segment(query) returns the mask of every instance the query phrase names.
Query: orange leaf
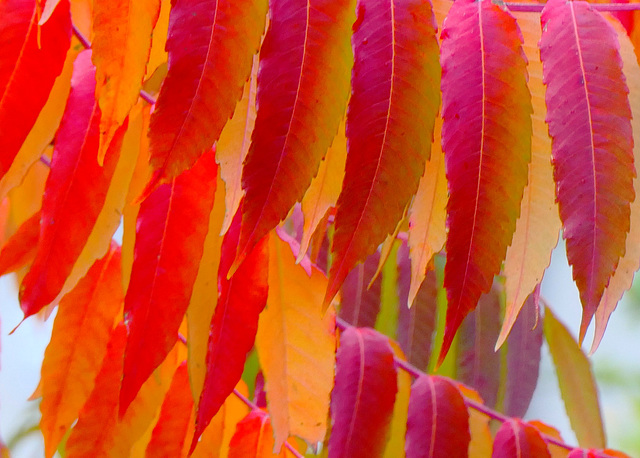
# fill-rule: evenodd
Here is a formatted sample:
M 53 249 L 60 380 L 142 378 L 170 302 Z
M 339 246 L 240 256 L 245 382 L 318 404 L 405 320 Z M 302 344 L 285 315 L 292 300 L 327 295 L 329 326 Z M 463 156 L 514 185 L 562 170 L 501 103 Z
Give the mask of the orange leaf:
M 0 276 L 17 270 L 29 264 L 34 258 L 36 254 L 40 232 L 40 212 L 38 211 L 32 217 L 25 221 L 5 244 L 0 252 Z
M 286 457 L 287 455 L 284 449 L 278 454 L 273 453 L 274 446 L 273 433 L 269 416 L 264 410 L 252 410 L 242 421 L 238 423 L 235 433 L 231 440 L 229 447 L 229 458 L 253 458 Z

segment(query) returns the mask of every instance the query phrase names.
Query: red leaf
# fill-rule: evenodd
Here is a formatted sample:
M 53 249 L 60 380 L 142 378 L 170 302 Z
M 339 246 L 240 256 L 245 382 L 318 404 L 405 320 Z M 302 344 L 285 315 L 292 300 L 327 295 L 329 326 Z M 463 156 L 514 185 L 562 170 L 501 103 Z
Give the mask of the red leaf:
M 353 18 L 353 0 L 276 0 L 271 2 L 269 28 L 260 52 L 260 63 L 258 76 L 257 113 L 251 146 L 244 164 L 242 184 L 247 196 L 243 207 L 243 220 L 238 253 L 238 264 L 262 237 L 284 219 L 293 205 L 302 199 L 337 132 L 349 94 L 349 72 L 352 60 L 349 40 Z
M 630 456 L 616 450 L 606 449 L 602 450 L 596 449 L 591 449 L 575 448 L 568 454 L 567 458 L 612 458 L 616 457 L 621 458 L 629 457 Z
M 41 212 L 38 211 L 20 226 L 18 229 L 4 245 L 0 253 L 0 275 L 4 275 L 8 273 L 13 272 L 29 264 L 35 257 L 37 250 L 40 231 L 40 224 Z
M 253 54 L 258 50 L 263 29 L 267 7 L 265 0 L 184 0 L 172 2 L 168 35 L 166 47 L 169 55 L 168 72 L 158 97 L 156 108 L 151 118 L 149 133 L 151 154 L 150 162 L 155 171 L 149 190 L 160 180 L 167 182 L 192 166 L 201 155 L 212 147 L 241 97 L 244 83 L 250 75 Z
M 147 445 L 145 457 L 180 457 L 192 412 L 193 406 L 193 400 L 191 393 L 186 362 L 183 362 L 176 370 L 170 386 L 162 405 L 158 420 L 153 430 L 149 444 Z
M 337 357 L 335 382 L 331 402 L 331 416 L 333 420 L 333 426 L 329 442 L 329 458 L 342 457 L 365 457 L 380 456 L 384 450 L 394 405 L 397 388 L 397 377 L 394 361 L 394 355 L 387 338 L 370 329 L 349 328 L 341 334 Z
M 364 260 L 389 234 L 393 233 L 417 187 L 424 170 L 425 161 L 429 156 L 434 123 L 440 100 L 439 88 L 440 74 L 436 28 L 430 2 L 426 0 L 396 0 L 369 2 L 359 0 L 352 42 L 355 58 L 352 74 L 352 93 L 347 114 L 346 133 L 348 141 L 348 153 L 342 190 L 338 200 L 333 243 L 334 262 L 331 267 L 329 284 L 325 300 L 326 305 L 335 296 L 346 276 L 356 263 Z
M 91 62 L 91 51 L 84 51 L 76 58 L 70 94 L 57 136 L 51 163 L 51 169 L 45 187 L 41 213 L 41 225 L 38 250 L 33 265 L 25 277 L 20 288 L 20 301 L 25 317 L 32 315 L 53 301 L 60 292 L 85 244 L 102 209 L 118 159 L 125 127 L 120 128 L 107 153 L 103 168 L 96 161 L 100 112 L 94 97 L 95 83 L 95 69 Z
M 202 253 L 216 188 L 217 167 L 214 152 L 210 151 L 201 157 L 193 167 L 168 183 L 157 188 L 142 202 L 138 213 L 135 246 L 135 254 L 130 281 L 125 300 L 125 321 L 129 330 L 124 362 L 124 373 L 120 398 L 120 415 L 124 413 L 144 382 L 165 358 L 178 339 L 178 330 L 188 306 Z
M 481 295 L 490 290 L 494 275 L 498 273 L 513 234 L 528 173 L 527 168 L 531 151 L 531 98 L 526 83 L 526 60 L 522 48 L 522 38 L 516 21 L 510 14 L 491 2 L 464 0 L 453 3 L 442 33 L 441 60 L 442 64 L 443 118 L 442 139 L 449 185 L 447 255 L 444 284 L 447 291 L 448 306 L 445 333 L 438 363 L 444 359 L 462 319 L 475 308 Z
M 234 434 L 229 445 L 229 458 L 253 458 L 284 457 L 289 456 L 283 448 L 280 454 L 273 454 L 274 443 L 272 427 L 269 415 L 264 410 L 252 410 L 243 420 L 238 423 Z
M 207 368 L 203 390 L 200 397 L 197 413 L 195 433 L 191 447 L 192 452 L 200 436 L 241 378 L 247 354 L 253 346 L 258 326 L 258 317 L 266 304 L 268 292 L 268 237 L 264 238 L 253 250 L 229 280 L 227 276 L 236 254 L 240 232 L 242 204 L 223 240 L 218 275 L 218 300 L 211 323 L 206 364 Z
M 36 0 L 3 0 L 0 4 L 0 64 L 0 152 L 0 178 L 7 172 L 48 98 L 56 77 L 61 73 L 71 37 L 71 22 L 68 0 L 60 0 L 51 16 L 44 25 L 39 26 Z
M 363 263 L 358 265 L 347 275 L 341 289 L 341 302 L 339 310 L 339 316 L 351 324 L 358 327 L 374 327 L 380 310 L 381 276 L 377 277 L 370 287 L 369 286 L 378 266 L 380 255 L 378 251 L 374 251 Z
M 408 458 L 419 457 L 468 457 L 468 448 L 471 438 L 469 430 L 469 415 L 463 396 L 454 384 L 446 377 L 422 375 L 412 384 L 408 415 L 405 450 Z
M 626 236 L 630 226 L 630 201 L 634 200 L 633 179 L 635 175 L 632 150 L 633 144 L 627 86 L 624 78 L 616 33 L 604 18 L 585 2 L 569 2 L 555 0 L 547 3 L 542 14 L 543 34 L 539 45 L 546 85 L 547 119 L 552 140 L 552 152 L 557 195 L 566 243 L 568 260 L 573 269 L 573 277 L 579 289 L 583 310 L 579 341 L 583 340 L 587 328 L 609 281 L 625 251 Z
M 510 419 L 504 422 L 496 434 L 493 447 L 492 458 L 550 458 L 550 454 L 545 442 L 536 428 L 518 419 Z

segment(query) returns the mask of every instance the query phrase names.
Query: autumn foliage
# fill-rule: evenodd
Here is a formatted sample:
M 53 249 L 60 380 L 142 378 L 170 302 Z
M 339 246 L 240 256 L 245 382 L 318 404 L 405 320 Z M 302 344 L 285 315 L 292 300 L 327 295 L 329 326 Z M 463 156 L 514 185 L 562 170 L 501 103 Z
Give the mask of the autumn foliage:
M 546 5 L 463 0 L 38 0 L 0 0 L 0 220 L 3 231 L 0 273 L 17 272 L 20 306 L 27 320 L 57 312 L 38 388 L 46 457 L 62 449 L 66 456 L 194 456 L 463 457 L 626 456 L 608 449 L 589 359 L 539 294 L 540 283 L 561 232 L 584 309 L 578 343 L 595 316 L 593 351 L 598 347 L 610 316 L 640 266 L 640 204 L 634 160 L 640 156 L 640 69 L 637 58 L 640 16 L 630 8 L 611 13 L 582 1 L 549 0 Z M 550 425 L 522 420 L 535 388 L 543 339 L 548 343 L 569 417 L 579 445 L 567 445 Z

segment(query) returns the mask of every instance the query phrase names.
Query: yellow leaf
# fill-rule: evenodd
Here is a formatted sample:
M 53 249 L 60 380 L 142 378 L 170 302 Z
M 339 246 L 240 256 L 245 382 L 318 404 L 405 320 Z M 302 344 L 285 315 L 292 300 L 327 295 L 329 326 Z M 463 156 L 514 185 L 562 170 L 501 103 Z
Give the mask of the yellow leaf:
M 528 421 L 528 423 L 538 429 L 542 433 L 548 436 L 563 441 L 560 432 L 555 428 L 540 421 L 536 420 Z M 551 458 L 566 458 L 570 452 L 566 449 L 558 446 L 551 443 L 547 443 L 549 451 Z
M 388 441 L 385 450 L 383 458 L 401 458 L 405 456 L 405 438 L 407 426 L 408 412 L 409 402 L 412 380 L 408 372 L 399 369 L 397 372 L 397 385 L 398 389 L 396 396 Z M 390 344 L 396 357 L 406 361 L 406 359 L 400 347 L 395 341 L 389 340 Z
M 442 119 L 437 116 L 434 131 L 434 140 L 432 146 L 430 159 L 426 162 L 425 171 L 420 181 L 417 193 L 409 212 L 409 231 L 408 244 L 410 249 L 411 267 L 411 279 L 408 302 L 408 306 L 411 306 L 426 275 L 427 266 L 434 255 L 442 249 L 446 238 L 446 207 L 448 196 L 444 157 L 441 147 L 440 137 L 442 124 Z
M 168 62 L 168 55 L 165 49 L 166 40 L 168 31 L 169 21 L 169 16 L 171 5 L 170 0 L 161 0 L 160 12 L 155 26 L 153 30 L 152 42 L 148 62 L 146 68 L 146 73 L 144 79 L 146 80 L 164 63 Z
M 490 418 L 473 408 L 468 408 L 469 416 L 469 425 L 471 440 L 469 444 L 468 452 L 470 457 L 488 457 L 492 455 L 493 440 L 489 424 Z M 484 401 L 476 391 L 463 384 L 457 384 L 458 388 L 465 397 L 481 404 L 484 404 Z
M 151 34 L 159 15 L 160 7 L 160 0 L 94 0 L 93 27 L 92 60 L 96 68 L 96 98 L 101 109 L 100 128 L 100 144 L 98 152 L 98 162 L 102 164 L 107 149 L 116 131 L 124 122 L 129 112 L 136 102 L 142 84 L 151 45 Z
M 496 345 L 496 349 L 504 342 L 526 299 L 542 279 L 545 270 L 550 263 L 552 250 L 557 244 L 561 223 L 555 198 L 553 172 L 551 161 L 551 143 L 546 122 L 545 87 L 542 80 L 542 65 L 539 58 L 538 43 L 541 34 L 539 17 L 528 13 L 514 13 L 519 24 L 524 38 L 523 48 L 528 59 L 529 87 L 531 93 L 533 109 L 532 122 L 532 148 L 531 161 L 528 171 L 528 183 L 524 191 L 520 213 L 511 245 L 507 251 L 504 267 L 506 300 L 505 316 L 500 334 Z
M 333 331 L 335 316 L 331 310 L 324 318 L 321 309 L 327 283 L 326 277 L 313 266 L 306 273 L 303 267 L 297 264 L 289 246 L 272 231 L 270 235 L 269 278 L 269 293 L 266 307 L 260 316 L 256 342 L 260 364 L 265 376 L 268 405 L 275 435 L 275 450 L 279 450 L 289 435 L 297 435 L 311 443 L 322 441 L 325 435 L 331 389 L 333 385 L 335 357 L 335 335 Z

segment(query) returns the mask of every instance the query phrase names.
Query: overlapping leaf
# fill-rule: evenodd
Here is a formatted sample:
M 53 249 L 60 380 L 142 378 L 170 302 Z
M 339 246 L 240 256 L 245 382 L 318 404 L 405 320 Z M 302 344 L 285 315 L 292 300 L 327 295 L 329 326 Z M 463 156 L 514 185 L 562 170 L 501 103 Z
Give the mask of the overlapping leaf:
M 337 354 L 335 383 L 331 399 L 331 416 L 333 424 L 329 441 L 329 457 L 365 457 L 378 456 L 383 452 L 390 423 L 397 390 L 397 379 L 393 353 L 386 337 L 370 329 L 348 328 L 341 335 Z
M 393 233 L 417 187 L 429 154 L 434 122 L 439 104 L 440 69 L 434 19 L 430 3 L 425 0 L 392 0 L 369 3 L 359 0 L 357 9 L 358 17 L 355 24 L 352 40 L 355 60 L 352 76 L 352 93 L 347 114 L 346 133 L 348 141 L 348 153 L 342 190 L 338 200 L 332 252 L 336 261 L 331 265 L 326 303 L 337 293 L 346 276 L 356 263 L 363 261 L 389 234 Z
M 552 249 L 556 246 L 561 225 L 554 191 L 553 170 L 551 164 L 551 143 L 546 122 L 545 88 L 542 79 L 542 65 L 539 58 L 538 42 L 541 34 L 539 16 L 528 13 L 514 13 L 523 34 L 524 41 L 523 48 L 528 60 L 529 86 L 531 92 L 533 109 L 532 120 L 532 152 L 529 167 L 527 186 L 524 191 L 520 212 L 512 242 L 507 251 L 504 266 L 506 305 L 502 329 L 496 347 L 503 343 L 515 321 L 521 308 L 527 297 L 540 282 L 546 268 L 550 262 Z
M 397 370 L 397 391 L 389 434 L 389 437 L 384 452 L 383 458 L 397 458 L 403 456 L 401 451 L 405 449 L 408 412 L 411 393 L 412 378 L 410 374 L 403 370 Z M 399 360 L 406 361 L 406 358 L 398 344 L 393 341 L 389 341 L 395 356 Z
M 33 260 L 36 254 L 40 232 L 40 223 L 41 213 L 38 211 L 21 225 L 15 233 L 6 242 L 0 252 L 0 275 L 7 274 L 27 265 Z
M 160 7 L 160 0 L 96 0 L 93 6 L 93 24 L 92 59 L 96 67 L 96 94 L 102 115 L 100 122 L 100 145 L 98 153 L 98 161 L 102 163 L 106 150 L 118 127 L 123 123 L 138 97 L 145 71 L 146 63 L 149 57 L 151 42 L 151 33 L 158 18 Z
M 57 137 L 51 163 L 51 171 L 47 180 L 42 204 L 41 229 L 37 254 L 32 266 L 22 283 L 20 290 L 21 307 L 26 317 L 32 315 L 53 301 L 61 290 L 85 244 L 103 207 L 111 179 L 118 161 L 124 128 L 120 129 L 107 153 L 104 167 L 100 167 L 96 160 L 100 112 L 94 99 L 95 71 L 90 60 L 90 51 L 84 51 L 76 59 L 72 81 L 72 88 Z
M 277 454 L 273 453 L 274 445 L 273 433 L 269 415 L 264 410 L 252 410 L 243 420 L 239 422 L 229 445 L 229 458 L 257 458 L 284 457 L 288 456 L 284 448 Z
M 234 110 L 237 101 L 241 98 L 243 86 L 251 71 L 252 56 L 259 46 L 267 10 L 266 0 L 185 0 L 172 4 L 166 48 L 169 54 L 169 70 L 157 100 L 156 109 L 152 115 L 149 133 L 151 153 L 151 163 L 155 171 L 155 180 L 169 180 L 193 165 L 202 154 L 211 148 Z
M 241 209 L 239 209 L 233 222 L 222 243 L 220 262 L 218 273 L 218 300 L 211 323 L 206 361 L 206 371 L 204 387 L 198 404 L 195 433 L 191 447 L 193 452 L 198 439 L 213 417 L 218 411 L 241 377 L 247 354 L 253 346 L 258 326 L 258 317 L 267 302 L 268 286 L 269 252 L 268 239 L 264 239 L 257 245 L 237 271 L 229 279 L 227 277 L 235 256 L 240 234 Z
M 634 198 L 633 180 L 635 173 L 632 148 L 633 143 L 627 87 L 623 74 L 616 33 L 604 18 L 585 2 L 566 2 L 562 0 L 554 0 L 547 3 L 541 17 L 543 31 L 540 43 L 540 55 L 543 63 L 549 131 L 552 138 L 554 175 L 569 264 L 573 267 L 573 277 L 579 289 L 583 312 L 579 338 L 581 342 L 609 281 L 625 251 L 625 243 L 630 224 L 630 203 Z
M 494 275 L 498 273 L 514 231 L 522 195 L 527 179 L 527 168 L 531 151 L 531 99 L 526 83 L 526 60 L 521 46 L 522 40 L 516 21 L 510 14 L 491 2 L 465 0 L 453 3 L 442 33 L 441 61 L 442 66 L 443 120 L 442 138 L 449 186 L 447 225 L 449 229 L 446 245 L 447 255 L 444 284 L 448 299 L 447 322 L 439 362 L 444 359 L 454 335 L 464 316 L 474 309 L 481 294 L 489 291 Z
M 125 320 L 128 330 L 127 347 L 124 362 L 124 373 L 120 398 L 120 412 L 124 413 L 142 384 L 165 358 L 177 340 L 179 327 L 189 304 L 208 228 L 209 215 L 213 205 L 216 186 L 217 167 L 213 150 L 201 157 L 193 167 L 168 183 L 161 185 L 143 201 L 138 214 L 134 258 L 130 281 L 125 300 Z
M 407 432 L 405 449 L 408 457 L 432 457 L 436 456 L 457 457 L 467 457 L 470 439 L 469 428 L 469 414 L 462 395 L 453 383 L 445 377 L 423 375 L 416 379 L 412 386 L 407 425 Z
M 107 345 L 116 314 L 120 311 L 124 297 L 121 284 L 120 257 L 120 247 L 114 243 L 105 257 L 97 261 L 73 291 L 64 297 L 60 303 L 53 330 L 51 341 L 46 350 L 42 368 L 42 401 L 40 405 L 42 416 L 40 424 L 45 441 L 45 456 L 49 457 L 53 456 L 57 446 L 77 416 L 92 390 L 95 379 L 107 350 Z
M 245 161 L 242 176 L 242 185 L 246 195 L 243 211 L 243 221 L 238 253 L 238 263 L 264 235 L 286 217 L 292 206 L 302 198 L 335 136 L 347 102 L 349 86 L 349 72 L 352 60 L 349 40 L 353 18 L 353 0 L 278 0 L 271 2 L 269 29 L 260 51 L 260 64 L 258 76 L 257 113 L 251 146 Z
M 341 288 L 341 301 L 339 313 L 340 318 L 357 327 L 374 327 L 380 309 L 381 295 L 381 277 L 373 278 L 379 262 L 380 255 L 377 251 L 367 257 L 364 262 L 356 266 L 347 276 Z
M 551 458 L 546 444 L 537 429 L 530 425 L 518 419 L 510 419 L 502 424 L 495 437 L 492 455 L 492 458 Z
M 38 115 L 45 104 L 56 78 L 61 72 L 70 43 L 71 31 L 71 23 L 69 11 L 69 0 L 60 0 L 46 23 L 42 26 L 38 26 L 37 2 L 33 0 L 7 0 L 0 3 L 0 48 L 2 52 L 0 59 L 0 152 L 0 178 L 8 171 L 15 157 L 37 119 Z
M 323 273 L 311 265 L 308 273 L 300 265 L 296 265 L 294 255 L 285 241 L 273 232 L 269 236 L 269 291 L 266 308 L 260 318 L 256 341 L 260 364 L 265 377 L 268 405 L 275 436 L 275 445 L 278 450 L 291 434 L 305 439 L 308 443 L 322 442 L 327 428 L 326 422 L 329 410 L 330 393 L 333 386 L 335 357 L 335 321 L 333 312 L 323 319 L 322 303 L 327 281 Z

